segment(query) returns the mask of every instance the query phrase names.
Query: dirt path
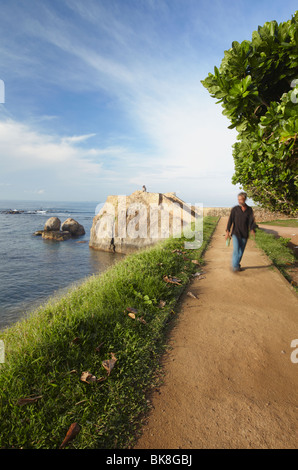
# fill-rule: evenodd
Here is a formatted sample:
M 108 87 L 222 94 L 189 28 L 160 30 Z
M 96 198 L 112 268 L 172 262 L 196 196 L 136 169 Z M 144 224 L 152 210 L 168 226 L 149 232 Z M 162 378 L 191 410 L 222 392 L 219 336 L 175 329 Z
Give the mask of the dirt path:
M 298 257 L 298 229 L 295 227 L 286 227 L 274 225 L 268 225 L 258 224 L 259 227 L 268 233 L 272 234 L 276 237 L 282 237 L 291 239 L 288 245 L 293 251 L 296 257 Z M 289 267 L 286 269 L 289 275 L 295 284 L 298 285 L 298 263 L 296 261 L 295 266 Z
M 290 238 L 293 245 L 298 245 L 298 229 L 295 227 L 286 227 L 274 225 L 264 224 L 258 224 L 258 226 L 266 231 L 266 232 L 274 234 L 276 236 L 280 236 L 286 238 Z
M 153 408 L 135 449 L 258 448 L 298 448 L 298 364 L 291 363 L 291 340 L 298 338 L 298 303 L 297 296 L 275 268 L 270 267 L 267 257 L 249 240 L 241 265 L 246 268 L 243 272 L 233 273 L 229 270 L 232 246 L 226 248 L 223 235 L 227 219 L 221 218 L 206 255 L 205 279 L 194 279 L 188 289 L 198 296 L 199 300 L 193 299 L 185 294 L 182 300 L 182 307 L 177 324 L 171 334 L 170 342 L 172 349 L 164 358 L 165 370 L 164 384 L 153 394 L 152 401 Z
M 277 237 L 279 237 L 290 238 L 290 242 L 289 246 L 291 247 L 297 257 L 298 253 L 298 229 L 295 227 L 285 227 L 281 226 L 269 225 L 258 224 L 259 227 L 268 233 L 270 233 Z

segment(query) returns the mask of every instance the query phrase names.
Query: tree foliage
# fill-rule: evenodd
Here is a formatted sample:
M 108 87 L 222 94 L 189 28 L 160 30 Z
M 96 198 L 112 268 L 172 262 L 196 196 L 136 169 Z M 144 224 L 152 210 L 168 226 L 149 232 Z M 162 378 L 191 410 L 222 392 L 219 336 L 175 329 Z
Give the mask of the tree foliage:
M 298 10 L 290 21 L 279 24 L 275 21 L 268 22 L 253 32 L 251 41 L 245 40 L 241 44 L 235 41 L 230 49 L 224 52 L 224 57 L 219 68 L 214 67 L 214 74 L 209 73 L 207 78 L 202 82 L 213 97 L 218 99 L 217 103 L 222 103 L 223 112 L 231 121 L 229 128 L 235 128 L 238 132 L 237 141 L 232 148 L 235 165 L 235 172 L 232 178 L 234 184 L 240 183 L 254 201 L 266 208 L 293 215 L 297 214 L 298 188 L 298 60 Z

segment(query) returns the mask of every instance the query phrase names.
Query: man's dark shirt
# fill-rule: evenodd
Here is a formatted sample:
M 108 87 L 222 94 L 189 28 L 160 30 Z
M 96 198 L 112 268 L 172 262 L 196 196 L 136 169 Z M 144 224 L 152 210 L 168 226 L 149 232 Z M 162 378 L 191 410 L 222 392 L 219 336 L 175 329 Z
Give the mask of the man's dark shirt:
M 247 210 L 243 211 L 240 205 L 233 207 L 231 211 L 227 226 L 227 229 L 229 232 L 233 223 L 233 226 L 231 235 L 235 235 L 239 238 L 249 238 L 249 230 L 254 230 L 256 226 L 253 211 L 251 207 L 246 205 L 246 209 Z

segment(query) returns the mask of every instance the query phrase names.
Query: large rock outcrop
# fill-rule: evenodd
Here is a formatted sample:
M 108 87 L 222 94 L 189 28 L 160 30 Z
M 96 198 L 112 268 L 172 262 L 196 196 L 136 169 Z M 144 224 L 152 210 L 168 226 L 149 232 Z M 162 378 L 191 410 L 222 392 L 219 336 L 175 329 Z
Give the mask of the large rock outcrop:
M 142 248 L 150 246 L 157 242 L 177 233 L 184 227 L 191 222 L 195 221 L 198 216 L 197 210 L 184 202 L 173 193 L 151 193 L 144 191 L 136 191 L 129 196 L 119 196 L 113 195 L 109 196 L 98 214 L 94 217 L 90 235 L 89 247 L 104 251 L 112 251 L 122 253 L 130 253 Z

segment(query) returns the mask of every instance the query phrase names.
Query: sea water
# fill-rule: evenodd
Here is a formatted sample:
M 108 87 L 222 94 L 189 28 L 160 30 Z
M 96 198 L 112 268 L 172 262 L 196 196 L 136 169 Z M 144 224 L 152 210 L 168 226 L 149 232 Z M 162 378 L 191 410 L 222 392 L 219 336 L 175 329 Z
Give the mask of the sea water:
M 67 291 L 70 286 L 79 284 L 82 280 L 91 275 L 102 272 L 119 260 L 123 258 L 123 255 L 112 253 L 96 251 L 89 247 L 90 231 L 97 204 L 96 202 L 52 202 L 20 201 L 0 201 L 0 329 L 10 325 L 41 304 L 45 303 L 50 296 L 57 295 Z M 42 230 L 47 219 L 54 216 L 60 219 L 61 223 L 69 217 L 73 218 L 84 226 L 86 234 L 80 238 L 63 241 L 44 240 L 41 236 L 32 236 L 35 231 Z M 18 211 L 25 211 L 21 213 L 9 214 L 2 213 L 7 210 Z

